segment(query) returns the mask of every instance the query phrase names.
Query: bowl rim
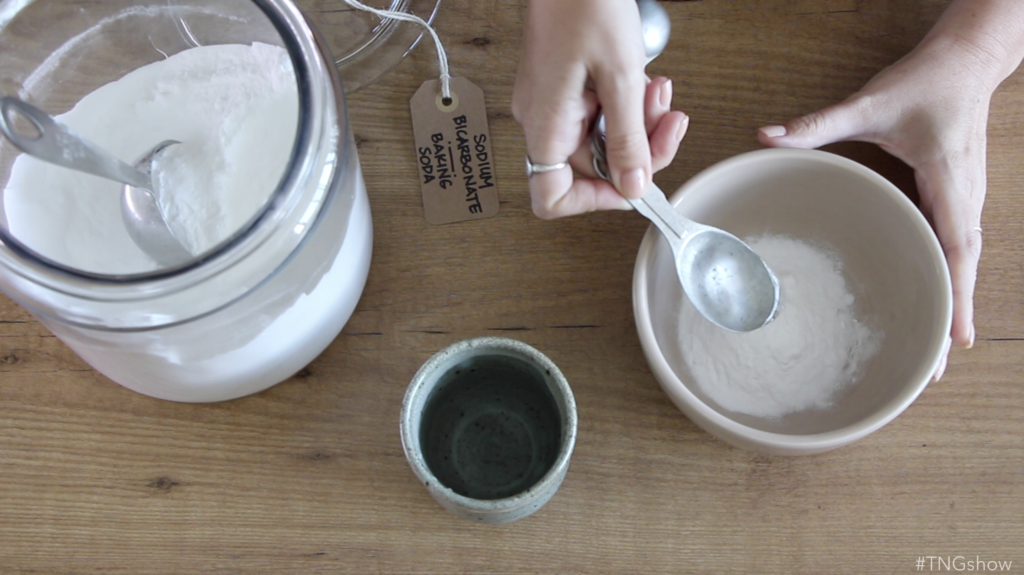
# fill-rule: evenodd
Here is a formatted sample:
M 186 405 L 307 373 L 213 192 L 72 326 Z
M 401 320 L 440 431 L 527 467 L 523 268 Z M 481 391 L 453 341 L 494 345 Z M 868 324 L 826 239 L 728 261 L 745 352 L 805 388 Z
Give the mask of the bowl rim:
M 931 381 L 932 375 L 909 382 L 899 394 L 866 418 L 838 429 L 814 434 L 788 434 L 765 431 L 735 421 L 698 398 L 679 378 L 671 368 L 656 342 L 652 324 L 649 303 L 645 295 L 648 291 L 648 265 L 660 233 L 652 224 L 648 229 L 641 243 L 634 268 L 633 287 L 634 317 L 642 349 L 657 381 L 676 406 L 690 419 L 710 433 L 729 443 L 747 448 L 767 447 L 781 453 L 811 453 L 829 450 L 863 438 L 891 421 L 913 403 Z M 876 172 L 853 160 L 826 151 L 788 148 L 767 148 L 739 154 L 715 164 L 699 173 L 676 190 L 668 200 L 676 207 L 688 191 L 723 172 L 747 163 L 793 159 L 831 165 L 856 174 L 885 191 L 919 233 L 938 268 L 943 297 L 941 324 L 945 326 L 942 335 L 933 336 L 926 355 L 930 368 L 924 373 L 933 374 L 941 363 L 952 321 L 952 286 L 944 252 L 932 228 L 920 211 L 900 189 Z

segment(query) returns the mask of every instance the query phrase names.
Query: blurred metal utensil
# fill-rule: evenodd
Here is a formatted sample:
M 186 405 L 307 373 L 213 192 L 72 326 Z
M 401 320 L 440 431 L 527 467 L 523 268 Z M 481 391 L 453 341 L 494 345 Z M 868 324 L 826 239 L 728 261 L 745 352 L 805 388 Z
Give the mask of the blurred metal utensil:
M 193 258 L 192 254 L 174 237 L 162 215 L 152 181 L 151 171 L 154 158 L 165 149 L 180 142 L 166 139 L 141 156 L 131 167 L 94 143 L 78 135 L 45 112 L 15 97 L 7 96 L 0 98 L 0 130 L 14 145 L 27 154 L 43 161 L 118 182 L 124 184 L 121 200 L 122 219 L 131 238 L 137 246 L 159 264 L 166 267 L 177 266 Z M 15 128 L 16 114 L 22 116 L 34 126 L 38 134 L 23 134 Z

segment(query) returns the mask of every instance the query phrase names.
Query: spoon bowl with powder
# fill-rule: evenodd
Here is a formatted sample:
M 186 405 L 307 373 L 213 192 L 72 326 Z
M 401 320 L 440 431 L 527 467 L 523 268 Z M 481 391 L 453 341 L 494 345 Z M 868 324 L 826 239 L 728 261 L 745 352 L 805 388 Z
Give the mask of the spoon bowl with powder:
M 137 246 L 161 265 L 168 267 L 174 267 L 192 259 L 192 255 L 172 233 L 162 213 L 153 185 L 141 186 L 125 183 L 120 203 L 122 218 L 129 235 Z M 134 166 L 136 170 L 152 177 L 152 168 L 154 159 L 167 148 L 180 142 L 166 139 L 135 162 Z
M 778 280 L 761 257 L 739 238 L 718 228 L 701 224 L 684 217 L 669 203 L 663 191 L 653 183 L 642 198 L 628 200 L 639 213 L 651 220 L 667 240 L 674 255 L 676 273 L 684 292 L 698 312 L 718 327 L 735 332 L 749 332 L 765 326 L 774 318 L 780 300 L 780 289 Z M 604 142 L 604 116 L 600 115 L 592 131 L 592 147 L 595 171 L 604 179 L 609 179 Z
M 194 257 L 171 232 L 161 212 L 155 191 L 151 172 L 153 160 L 168 147 L 180 143 L 174 140 L 165 140 L 141 156 L 134 166 L 128 165 L 94 143 L 78 135 L 43 111 L 15 97 L 7 96 L 0 99 L 0 130 L 14 145 L 27 154 L 43 161 L 124 184 L 121 200 L 122 219 L 131 238 L 138 247 L 161 266 L 172 267 L 182 264 Z M 19 115 L 32 124 L 34 132 L 27 133 L 15 125 Z

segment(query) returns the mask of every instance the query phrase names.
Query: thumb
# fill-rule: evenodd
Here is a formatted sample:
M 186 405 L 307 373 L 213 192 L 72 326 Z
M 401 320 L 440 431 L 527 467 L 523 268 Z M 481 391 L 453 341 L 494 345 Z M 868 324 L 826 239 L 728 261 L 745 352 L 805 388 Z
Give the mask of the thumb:
M 776 125 L 761 127 L 758 133 L 759 142 L 768 147 L 817 148 L 835 142 L 847 140 L 862 139 L 866 128 L 873 119 L 860 108 L 849 100 L 792 120 L 785 125 Z
M 984 198 L 985 189 L 984 160 L 968 154 L 968 168 L 954 169 L 946 160 L 924 166 L 918 170 L 917 177 L 918 188 L 924 203 L 927 198 L 936 233 L 945 253 L 948 262 L 953 294 L 953 317 L 951 333 L 953 344 L 969 347 L 973 345 L 975 336 L 973 320 L 973 298 L 982 246 L 982 233 L 980 225 L 981 209 L 972 204 L 969 198 Z

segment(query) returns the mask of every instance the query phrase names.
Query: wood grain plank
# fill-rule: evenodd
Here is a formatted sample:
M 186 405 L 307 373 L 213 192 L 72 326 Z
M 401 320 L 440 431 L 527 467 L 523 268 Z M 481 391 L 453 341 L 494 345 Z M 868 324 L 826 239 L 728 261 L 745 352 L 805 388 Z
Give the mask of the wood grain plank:
M 550 223 L 533 217 L 521 164 L 526 145 L 509 110 L 525 2 L 445 0 L 437 22 L 456 73 L 468 76 L 486 91 L 502 210 L 495 219 L 432 227 L 422 216 L 407 101 L 417 87 L 437 73 L 432 47 L 424 43 L 382 81 L 347 98 L 375 220 L 374 260 L 360 305 L 340 336 L 299 375 L 261 394 L 219 404 L 189 405 L 159 401 L 130 392 L 94 372 L 13 301 L 0 295 L 0 574 L 330 573 L 911 573 L 921 555 L 966 555 L 1024 563 L 1024 487 L 1024 312 L 1023 203 L 1018 184 L 1024 159 L 1024 81 L 1018 73 L 1005 83 L 993 102 L 990 127 L 988 204 L 984 215 L 985 245 L 976 298 L 979 341 L 973 350 L 954 350 L 945 376 L 890 425 L 854 445 L 810 458 L 767 457 L 729 447 L 684 418 L 657 386 L 637 342 L 630 301 L 633 260 L 647 225 L 631 212 L 600 213 Z M 693 124 L 676 162 L 656 177 L 668 190 L 725 157 L 757 148 L 754 130 L 839 101 L 916 44 L 948 2 L 929 0 L 709 0 L 665 3 L 675 26 L 670 47 L 651 69 L 675 79 L 675 104 L 690 113 Z M 566 481 L 551 502 L 531 518 L 501 527 L 474 525 L 442 510 L 419 484 L 404 459 L 398 435 L 399 408 L 408 382 L 422 362 L 449 343 L 478 335 L 504 335 L 534 345 L 558 363 L 575 391 L 580 417 L 579 439 Z M 903 165 L 873 146 L 846 144 L 829 149 L 864 162 L 913 195 L 913 174 Z

